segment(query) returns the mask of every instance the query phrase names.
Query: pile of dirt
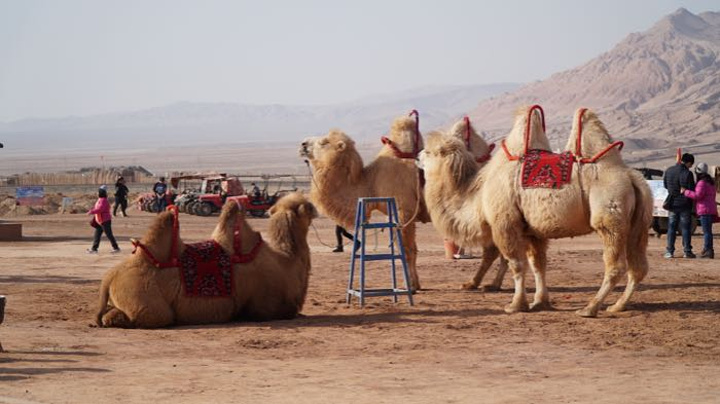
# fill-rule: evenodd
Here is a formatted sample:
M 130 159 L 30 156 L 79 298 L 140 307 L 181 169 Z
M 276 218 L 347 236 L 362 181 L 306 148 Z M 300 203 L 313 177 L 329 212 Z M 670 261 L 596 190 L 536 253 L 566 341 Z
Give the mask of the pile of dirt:
M 15 197 L 11 195 L 0 195 L 1 202 L 0 203 L 0 217 L 13 216 L 25 216 L 62 213 L 75 214 L 83 214 L 92 208 L 97 198 L 94 196 L 81 194 L 67 195 L 60 193 L 50 194 L 45 195 L 43 205 L 31 206 L 17 205 Z

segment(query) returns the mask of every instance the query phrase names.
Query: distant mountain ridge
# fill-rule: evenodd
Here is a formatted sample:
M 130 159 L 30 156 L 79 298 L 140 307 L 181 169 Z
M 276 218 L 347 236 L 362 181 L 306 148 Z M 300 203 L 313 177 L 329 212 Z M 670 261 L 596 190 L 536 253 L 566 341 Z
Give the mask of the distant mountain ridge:
M 419 109 L 423 128 L 434 128 L 460 116 L 486 98 L 516 89 L 520 85 L 512 83 L 466 86 L 436 86 L 368 97 L 348 103 L 318 106 L 268 105 L 251 105 L 236 103 L 215 103 L 181 102 L 161 107 L 142 110 L 81 117 L 24 120 L 0 124 L 0 134 L 10 150 L 15 147 L 42 146 L 46 142 L 57 144 L 58 140 L 72 144 L 75 149 L 80 142 L 95 146 L 145 145 L 149 147 L 169 144 L 191 145 L 212 142 L 246 142 L 297 141 L 309 135 L 323 133 L 334 127 L 340 128 L 358 140 L 378 138 L 388 130 L 391 120 L 414 109 Z
M 572 115 L 578 107 L 587 107 L 595 110 L 614 136 L 626 142 L 626 150 L 639 149 L 664 149 L 711 143 L 720 143 L 720 12 L 706 12 L 696 15 L 682 8 L 661 20 L 645 32 L 631 34 L 609 51 L 576 68 L 555 74 L 545 80 L 526 85 L 510 93 L 482 102 L 468 114 L 476 125 L 492 138 L 502 137 L 509 131 L 514 111 L 518 106 L 538 103 L 544 107 L 548 123 L 548 134 L 554 147 L 564 147 L 570 129 Z

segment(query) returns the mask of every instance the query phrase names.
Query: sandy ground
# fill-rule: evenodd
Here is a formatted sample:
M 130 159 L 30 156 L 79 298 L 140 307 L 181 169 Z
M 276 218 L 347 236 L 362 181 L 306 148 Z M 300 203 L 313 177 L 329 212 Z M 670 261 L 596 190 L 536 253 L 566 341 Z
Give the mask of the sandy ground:
M 129 237 L 143 234 L 153 215 L 131 210 L 131 217 L 115 219 L 113 226 L 124 252 L 113 256 L 105 239 L 97 256 L 84 254 L 92 235 L 84 215 L 18 216 L 24 227 L 25 241 L 0 243 L 0 293 L 7 296 L 6 317 L 0 328 L 0 340 L 6 351 L 0 354 L 0 403 L 345 403 L 487 403 L 548 402 L 717 403 L 720 392 L 720 265 L 716 260 L 661 259 L 664 240 L 650 239 L 651 272 L 625 313 L 613 315 L 603 312 L 598 319 L 583 319 L 574 314 L 597 290 L 603 273 L 600 243 L 594 235 L 551 243 L 548 279 L 554 311 L 508 315 L 501 310 L 511 299 L 510 280 L 506 279 L 503 293 L 462 292 L 460 285 L 471 277 L 480 260 L 449 261 L 443 258 L 442 241 L 430 224 L 419 226 L 419 273 L 425 289 L 416 295 L 413 308 L 403 299 L 371 298 L 364 308 L 344 303 L 350 254 L 331 253 L 325 244 L 334 244 L 333 224 L 327 219 L 316 220 L 317 234 L 310 230 L 313 270 L 303 317 L 288 321 L 192 326 L 155 330 L 98 329 L 89 325 L 96 310 L 99 282 L 105 271 L 130 253 Z M 188 241 L 207 239 L 217 219 L 182 215 L 182 236 Z M 369 271 L 370 286 L 387 286 L 386 263 Z M 252 219 L 253 227 L 264 231 L 267 220 Z M 606 303 L 619 297 L 618 288 Z

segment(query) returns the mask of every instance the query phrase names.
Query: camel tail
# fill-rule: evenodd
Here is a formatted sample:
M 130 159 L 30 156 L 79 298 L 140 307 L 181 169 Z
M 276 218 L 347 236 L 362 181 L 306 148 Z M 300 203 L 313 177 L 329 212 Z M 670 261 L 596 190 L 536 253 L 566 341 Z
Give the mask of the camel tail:
M 640 282 L 648 272 L 647 249 L 649 229 L 652 221 L 653 203 L 653 197 L 650 189 L 645 180 L 639 172 L 633 169 L 630 174 L 635 194 L 635 205 L 631 221 L 631 228 L 629 236 L 627 240 L 627 250 L 628 268 L 636 282 Z
M 103 327 L 102 318 L 108 310 L 109 294 L 109 290 L 111 282 L 113 278 L 112 273 L 110 273 L 104 277 L 101 283 L 100 292 L 99 304 L 99 308 L 95 320 L 98 327 Z

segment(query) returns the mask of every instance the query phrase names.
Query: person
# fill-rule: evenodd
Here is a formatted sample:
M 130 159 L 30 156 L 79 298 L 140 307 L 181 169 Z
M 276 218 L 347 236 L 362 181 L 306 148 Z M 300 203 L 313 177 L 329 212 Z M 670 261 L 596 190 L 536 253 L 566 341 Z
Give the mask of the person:
M 336 225 L 335 228 L 336 241 L 337 241 L 335 249 L 331 251 L 335 253 L 339 252 L 343 252 L 343 242 L 342 238 L 343 236 L 352 241 L 354 238 L 345 228 L 339 225 Z
M 714 255 L 712 225 L 718 215 L 717 205 L 715 201 L 716 189 L 716 185 L 713 179 L 708 172 L 708 165 L 705 163 L 699 163 L 695 169 L 697 176 L 697 182 L 694 191 L 689 189 L 681 188 L 682 193 L 686 197 L 694 200 L 696 213 L 699 216 L 703 233 L 703 250 L 700 257 L 705 258 L 714 259 Z
M 167 192 L 167 185 L 164 177 L 160 177 L 158 182 L 155 183 L 153 187 L 153 191 L 155 195 L 156 201 L 157 213 L 160 213 L 166 210 L 167 204 L 166 194 Z
M 101 236 L 104 232 L 110 242 L 113 249 L 110 253 L 118 253 L 121 251 L 112 232 L 110 205 L 107 199 L 107 193 L 106 186 L 102 185 L 98 191 L 98 199 L 92 209 L 87 212 L 88 215 L 94 215 L 93 227 L 95 227 L 94 237 L 92 247 L 86 252 L 92 254 L 97 254 Z
M 692 200 L 681 193 L 681 189 L 694 190 L 695 186 L 693 175 L 689 168 L 693 166 L 694 162 L 694 155 L 687 153 L 682 155 L 680 162 L 668 168 L 665 172 L 663 179 L 663 183 L 668 192 L 670 200 L 670 204 L 668 220 L 667 245 L 664 257 L 670 259 L 674 257 L 676 235 L 679 224 L 682 235 L 682 241 L 684 253 L 683 258 L 696 258 L 696 255 L 692 252 L 691 239 L 692 208 L 693 208 Z
M 251 192 L 251 196 L 255 199 L 260 199 L 261 197 L 261 192 L 258 186 L 253 182 L 251 184 L 252 189 Z
M 125 179 L 121 175 L 117 180 L 115 186 L 115 190 L 114 197 L 115 195 L 115 200 L 113 208 L 113 216 L 116 217 L 118 208 L 119 206 L 123 217 L 127 217 L 126 211 L 127 207 L 127 196 L 129 192 L 128 188 L 125 184 Z

